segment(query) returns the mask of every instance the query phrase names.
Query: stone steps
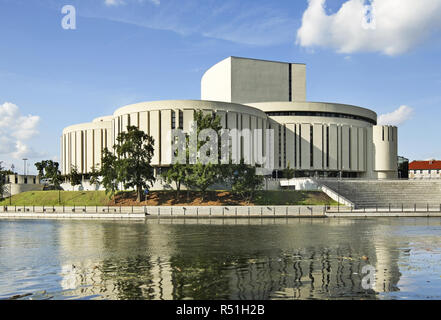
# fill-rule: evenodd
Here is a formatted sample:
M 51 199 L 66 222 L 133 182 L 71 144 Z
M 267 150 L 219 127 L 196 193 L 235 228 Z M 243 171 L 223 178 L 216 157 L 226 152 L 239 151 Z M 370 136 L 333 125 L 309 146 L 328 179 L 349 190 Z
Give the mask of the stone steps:
M 360 181 L 342 180 L 339 182 L 335 180 L 318 180 L 318 183 L 325 185 L 349 200 L 359 207 L 388 207 L 390 205 L 394 207 L 400 207 L 403 205 L 407 207 L 412 207 L 416 204 L 418 208 L 429 205 L 429 207 L 439 207 L 441 203 L 441 181 L 428 181 L 414 180 L 392 181 Z

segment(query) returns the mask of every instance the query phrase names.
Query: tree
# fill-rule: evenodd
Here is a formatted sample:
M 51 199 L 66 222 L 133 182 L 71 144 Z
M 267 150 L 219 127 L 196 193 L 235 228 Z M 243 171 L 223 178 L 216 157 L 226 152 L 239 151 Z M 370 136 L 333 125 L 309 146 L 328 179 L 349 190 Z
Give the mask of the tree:
M 202 202 L 205 198 L 206 191 L 209 187 L 218 181 L 218 172 L 217 170 L 218 166 L 214 164 L 208 163 L 210 164 L 203 164 L 197 161 L 197 164 L 189 166 L 187 168 L 185 183 L 188 187 L 193 188 L 199 189 L 201 192 Z
M 118 174 L 119 181 L 123 182 L 125 188 L 135 188 L 137 195 L 137 202 L 140 202 L 144 200 L 144 190 L 155 182 L 154 171 L 151 162 L 154 152 L 154 140 L 151 136 L 134 126 L 127 126 L 127 131 L 119 134 L 117 138 L 117 143 L 114 147 L 117 156 L 116 167 Z
M 295 177 L 295 169 L 291 168 L 290 169 L 290 165 L 289 160 L 287 166 L 283 171 L 284 178 L 289 179 L 291 179 Z
M 6 192 L 6 174 L 3 167 L 2 168 L 2 163 L 0 160 L 0 199 L 3 199 L 3 197 Z
M 181 164 L 177 162 L 161 174 L 162 177 L 165 181 L 167 184 L 175 183 L 176 187 L 176 199 L 179 199 L 180 189 L 181 191 L 181 186 L 185 184 L 185 179 L 187 175 L 188 170 L 186 164 Z
M 100 170 L 97 169 L 98 165 L 97 163 L 97 165 L 93 165 L 91 168 L 90 178 L 89 181 L 91 185 L 95 185 L 95 188 L 98 189 L 101 184 L 99 178 L 101 174 Z
M 45 170 L 45 177 L 49 179 L 51 179 L 52 183 L 56 189 L 60 189 L 61 182 L 62 180 L 61 176 L 61 172 L 59 170 L 59 163 L 51 160 L 50 159 L 47 163 Z
M 256 168 L 252 166 L 244 164 L 242 159 L 240 164 L 231 166 L 233 169 L 231 181 L 232 181 L 232 192 L 238 195 L 243 199 L 249 202 L 254 198 L 255 192 L 261 188 L 263 184 L 263 176 L 259 175 L 256 175 Z
M 185 176 L 184 183 L 188 189 L 193 188 L 199 189 L 202 193 L 202 200 L 204 200 L 206 191 L 210 186 L 219 181 L 222 177 L 222 165 L 213 163 L 203 164 L 199 161 L 195 164 L 185 166 L 184 171 Z M 209 114 L 204 115 L 203 111 L 196 111 L 194 114 L 194 121 L 197 126 L 197 135 L 199 136 L 200 132 L 205 129 L 212 129 L 217 132 L 219 139 L 222 126 L 220 117 Z M 197 153 L 207 141 L 201 141 L 197 140 Z M 220 159 L 220 147 L 219 145 L 218 155 Z M 189 155 L 187 153 L 187 159 L 189 159 Z
M 38 176 L 42 179 L 44 178 L 50 180 L 52 185 L 56 188 L 54 189 L 59 189 L 62 181 L 61 173 L 59 170 L 59 163 L 51 160 L 43 160 L 43 161 L 35 163 L 35 167 L 37 168 L 38 172 Z
M 45 172 L 44 172 L 48 162 L 48 160 L 44 160 L 40 162 L 37 162 L 34 164 L 38 171 L 38 175 L 40 178 L 40 179 L 45 177 Z
M 59 170 L 59 163 L 51 160 L 43 160 L 43 161 L 35 163 L 35 167 L 37 168 L 40 179 L 46 178 L 46 179 L 50 180 L 55 189 L 59 191 L 59 203 L 61 203 L 61 196 L 60 192 L 62 179 L 61 173 Z
M 73 165 L 72 164 L 70 172 L 68 175 L 68 179 L 70 180 L 70 184 L 74 187 L 77 185 L 81 185 L 82 181 L 82 177 L 80 173 L 78 171 L 77 166 Z
M 100 172 L 102 177 L 102 184 L 106 190 L 106 194 L 112 197 L 118 189 L 118 174 L 116 166 L 117 166 L 117 157 L 110 152 L 106 147 L 103 151 L 103 153 Z

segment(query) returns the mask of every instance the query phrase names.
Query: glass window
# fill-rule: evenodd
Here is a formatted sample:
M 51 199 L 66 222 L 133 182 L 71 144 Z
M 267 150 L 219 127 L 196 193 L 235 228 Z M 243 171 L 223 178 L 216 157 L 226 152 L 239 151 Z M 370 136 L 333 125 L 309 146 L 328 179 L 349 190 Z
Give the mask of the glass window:
M 171 113 L 171 127 L 172 129 L 176 129 L 176 118 L 175 111 L 172 110 Z

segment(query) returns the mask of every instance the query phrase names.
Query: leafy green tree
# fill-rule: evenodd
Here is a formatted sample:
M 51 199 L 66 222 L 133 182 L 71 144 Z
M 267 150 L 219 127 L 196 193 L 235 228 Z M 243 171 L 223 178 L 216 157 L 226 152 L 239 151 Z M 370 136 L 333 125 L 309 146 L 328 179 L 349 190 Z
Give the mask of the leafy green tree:
M 51 181 L 51 183 L 54 187 L 55 189 L 59 191 L 58 197 L 59 199 L 59 203 L 61 203 L 61 193 L 60 193 L 62 178 L 61 173 L 59 169 L 59 163 L 51 160 L 43 160 L 43 161 L 35 163 L 35 166 L 39 172 L 38 175 L 41 179 L 45 178 Z
M 56 189 L 59 189 L 60 185 L 61 185 L 62 179 L 61 173 L 59 169 L 59 163 L 51 160 L 43 160 L 43 161 L 35 163 L 35 166 L 39 172 L 38 175 L 42 180 L 44 178 L 49 179 Z
M 256 175 L 256 170 L 255 166 L 245 165 L 243 159 L 240 164 L 232 166 L 233 170 L 231 179 L 232 185 L 232 192 L 238 195 L 243 199 L 249 202 L 252 200 L 257 190 L 260 190 L 262 187 L 264 179 L 262 175 Z
M 186 176 L 185 183 L 188 187 L 193 188 L 199 189 L 201 191 L 201 195 L 202 201 L 204 201 L 207 189 L 211 186 L 218 181 L 218 172 L 217 170 L 218 166 L 214 164 L 208 163 L 210 164 L 203 164 L 197 161 L 197 164 L 188 167 Z
M 6 174 L 3 167 L 2 168 L 2 163 L 0 160 L 0 199 L 3 199 L 3 197 L 6 192 Z
M 290 162 L 288 161 L 287 167 L 283 170 L 283 174 L 284 178 L 289 179 L 291 179 L 295 177 L 295 169 L 291 168 L 290 166 Z
M 91 168 L 90 177 L 89 181 L 91 185 L 94 185 L 96 189 L 99 189 L 99 187 L 101 184 L 99 178 L 101 174 L 100 170 L 98 168 L 98 163 L 97 165 L 93 165 Z
M 38 175 L 40 178 L 44 178 L 45 176 L 45 169 L 47 165 L 48 161 L 47 160 L 43 160 L 43 161 L 35 163 L 35 167 L 36 167 L 38 171 Z
M 143 131 L 134 126 L 128 126 L 126 132 L 122 132 L 118 135 L 117 142 L 118 142 L 114 147 L 117 156 L 116 167 L 118 174 L 119 180 L 124 183 L 124 188 L 135 188 L 137 195 L 137 202 L 140 202 L 144 200 L 144 189 L 153 184 L 155 180 L 153 166 L 152 168 L 151 162 L 154 152 L 154 139 Z
M 181 188 L 181 186 L 185 184 L 185 179 L 187 175 L 188 169 L 186 164 L 175 163 L 169 168 L 161 174 L 161 175 L 165 182 L 169 184 L 174 183 L 175 183 L 176 187 L 176 199 L 179 199 L 180 192 Z
M 78 185 L 81 185 L 82 181 L 82 177 L 78 170 L 77 166 L 73 165 L 72 164 L 70 172 L 68 175 L 68 179 L 70 180 L 70 184 L 74 187 Z
M 60 163 L 49 160 L 46 167 L 45 172 L 46 170 L 46 178 L 51 179 L 52 183 L 56 189 L 59 189 L 62 181 L 62 178 L 61 173 L 59 169 L 59 164 Z
M 223 172 L 221 164 L 211 164 L 213 163 L 203 164 L 198 161 L 196 164 L 188 165 L 180 169 L 185 176 L 183 181 L 187 188 L 198 189 L 202 192 L 202 200 L 204 200 L 207 189 L 212 185 L 222 179 L 222 174 Z M 201 111 L 196 111 L 194 114 L 194 121 L 197 126 L 197 131 L 198 137 L 202 130 L 208 129 L 212 129 L 218 133 L 218 140 L 220 140 L 220 132 L 222 128 L 220 117 L 209 114 L 205 114 Z M 198 138 L 197 147 L 197 153 L 207 141 L 199 141 Z M 220 145 L 219 147 L 218 154 L 220 159 Z M 189 155 L 187 153 L 187 159 L 189 159 Z
M 106 148 L 103 151 L 101 167 L 100 171 L 102 178 L 102 184 L 106 191 L 106 193 L 111 199 L 118 189 L 118 172 L 116 167 L 117 165 L 117 157 Z

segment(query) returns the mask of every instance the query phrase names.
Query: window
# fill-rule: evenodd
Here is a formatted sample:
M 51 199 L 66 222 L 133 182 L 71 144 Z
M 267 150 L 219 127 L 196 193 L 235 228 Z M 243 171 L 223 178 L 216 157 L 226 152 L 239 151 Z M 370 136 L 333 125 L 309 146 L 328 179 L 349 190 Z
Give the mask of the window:
M 172 129 L 176 129 L 176 116 L 175 111 L 172 110 L 171 113 L 171 127 Z
M 179 129 L 183 130 L 183 111 L 179 110 L 178 113 L 179 111 Z
M 281 156 L 282 150 L 281 151 L 282 146 L 281 143 L 282 135 L 281 131 L 281 127 L 279 124 L 278 129 L 278 145 L 279 161 L 279 167 L 283 166 L 282 165 L 282 160 Z
M 302 167 L 302 150 L 301 145 L 302 147 L 301 138 L 302 133 L 301 130 L 301 125 L 299 125 L 299 167 Z
M 297 167 L 297 126 L 295 123 L 294 128 L 294 166 Z
M 349 142 L 348 150 L 349 150 L 348 154 L 349 158 L 348 163 L 349 161 L 349 169 L 351 169 L 352 155 L 351 145 L 352 143 L 352 131 L 351 129 L 353 128 L 349 128 L 348 138 Z
M 289 101 L 293 101 L 292 96 L 292 64 L 289 64 Z
M 283 128 L 284 132 L 284 167 L 286 167 L 286 128 L 285 124 Z
M 293 116 L 316 117 L 327 117 L 338 118 L 351 119 L 355 120 L 364 121 L 372 124 L 377 125 L 377 122 L 375 120 L 361 116 L 341 113 L 331 112 L 306 111 L 275 111 L 265 113 L 269 116 Z
M 313 137 L 314 139 L 313 131 L 313 127 L 311 124 L 310 129 L 310 167 L 314 167 L 314 157 L 313 150 L 314 152 Z
M 326 127 L 326 167 L 330 168 L 329 167 L 329 127 Z

